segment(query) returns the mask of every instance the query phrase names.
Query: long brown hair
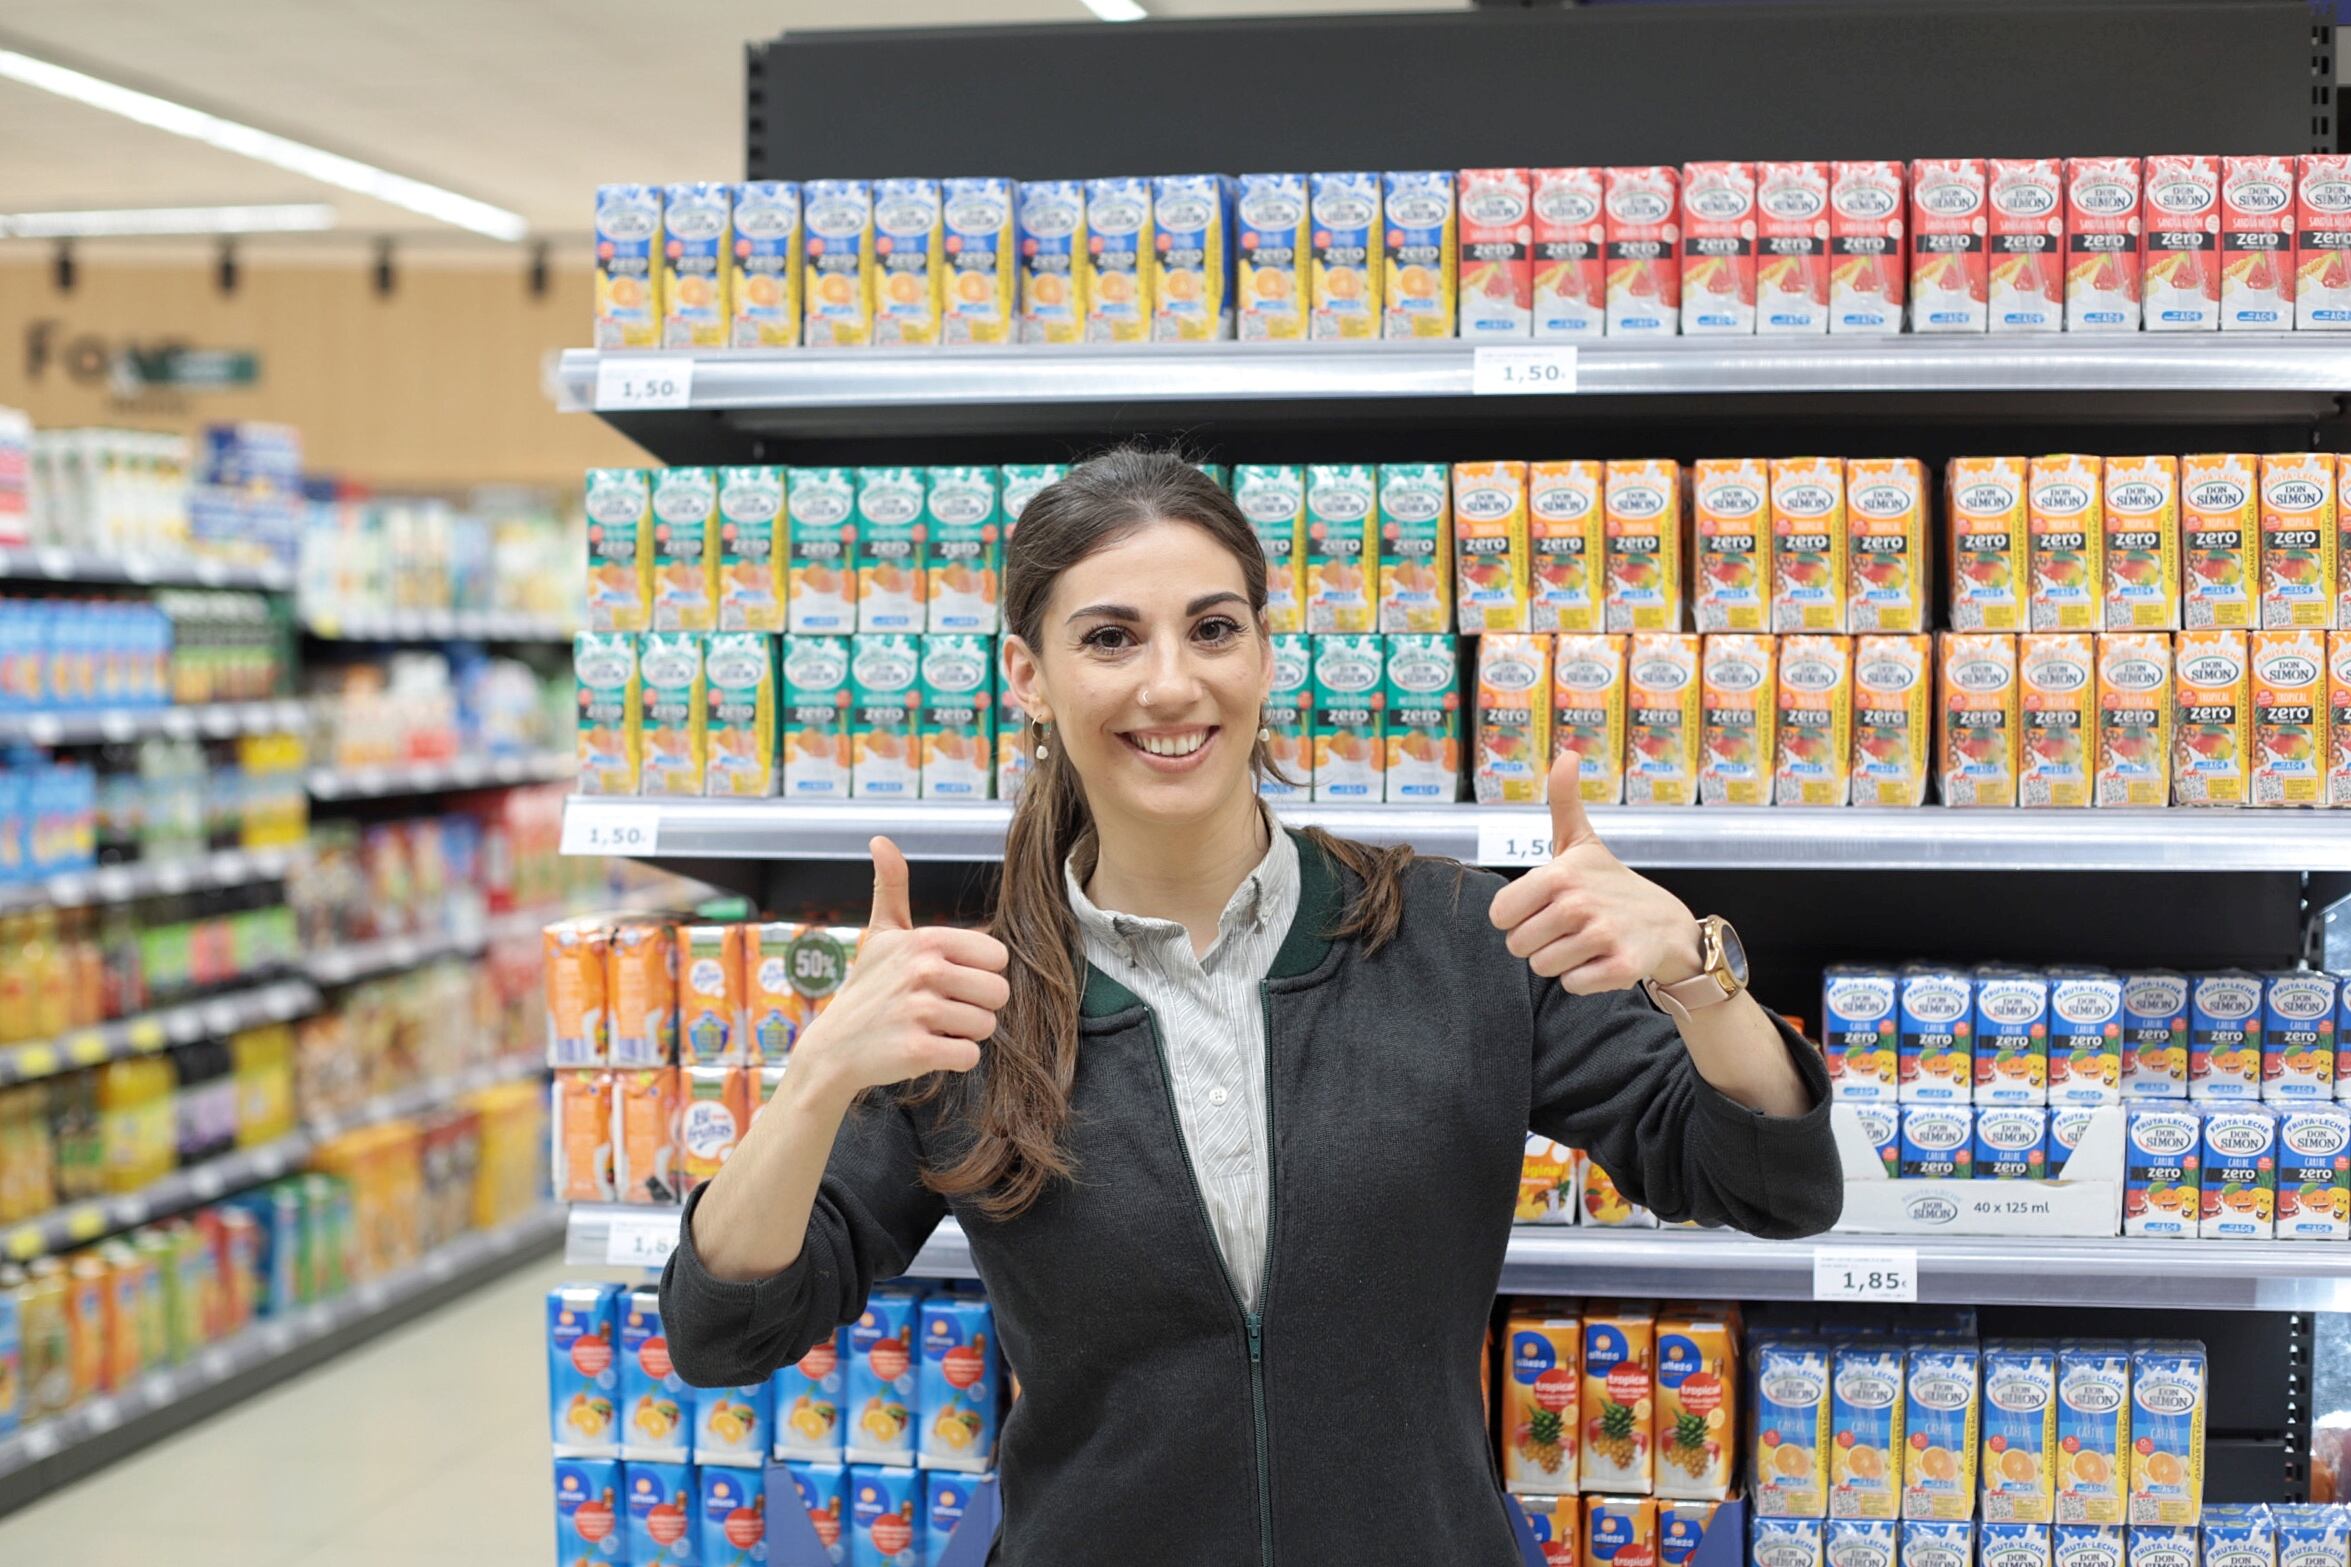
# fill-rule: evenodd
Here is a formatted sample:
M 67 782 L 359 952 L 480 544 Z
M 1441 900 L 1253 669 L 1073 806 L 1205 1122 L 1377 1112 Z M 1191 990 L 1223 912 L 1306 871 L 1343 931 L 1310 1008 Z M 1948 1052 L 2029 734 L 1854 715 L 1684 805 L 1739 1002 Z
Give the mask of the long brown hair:
M 924 1172 L 925 1185 L 946 1196 L 970 1198 L 989 1217 L 1008 1218 L 1029 1207 L 1052 1183 L 1076 1173 L 1063 1141 L 1076 1065 L 1084 969 L 1081 933 L 1066 898 L 1063 864 L 1094 831 L 1080 781 L 1057 745 L 1030 769 L 1008 828 L 996 905 L 987 927 L 1009 950 L 1009 1002 L 1000 1012 L 956 1158 Z M 1204 529 L 1239 562 L 1259 636 L 1267 600 L 1267 566 L 1256 534 L 1229 494 L 1179 453 L 1125 444 L 1093 458 L 1038 492 L 1022 511 L 1005 557 L 1003 598 L 1005 630 L 1039 648 L 1051 590 L 1069 567 L 1154 521 L 1179 520 Z M 1308 827 L 1304 836 L 1343 867 L 1356 890 L 1331 936 L 1375 951 L 1395 934 L 1402 912 L 1401 872 L 1413 857 L 1409 847 L 1373 848 Z M 914 1089 L 917 1102 L 948 1092 L 948 1080 L 935 1077 Z M 1254 744 L 1252 777 L 1274 771 L 1265 743 Z

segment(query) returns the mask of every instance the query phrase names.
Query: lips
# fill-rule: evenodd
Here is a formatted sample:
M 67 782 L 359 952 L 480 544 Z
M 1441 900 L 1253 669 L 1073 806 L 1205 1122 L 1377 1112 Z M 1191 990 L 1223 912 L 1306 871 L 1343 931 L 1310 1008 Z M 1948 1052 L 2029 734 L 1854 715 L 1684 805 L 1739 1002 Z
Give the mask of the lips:
M 1181 729 L 1134 730 L 1122 733 L 1121 737 L 1128 745 L 1151 756 L 1165 760 L 1178 761 L 1187 759 L 1203 749 L 1216 732 L 1214 725 Z

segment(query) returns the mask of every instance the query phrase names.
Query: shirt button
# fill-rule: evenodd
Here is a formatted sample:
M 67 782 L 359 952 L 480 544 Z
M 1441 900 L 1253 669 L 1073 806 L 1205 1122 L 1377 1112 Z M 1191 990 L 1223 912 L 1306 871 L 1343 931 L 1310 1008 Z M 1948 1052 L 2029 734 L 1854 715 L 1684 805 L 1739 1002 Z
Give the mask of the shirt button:
M 1228 1097 L 1227 1090 L 1221 1087 L 1213 1087 L 1208 1094 L 1208 1101 L 1212 1106 L 1220 1107 L 1227 1103 Z

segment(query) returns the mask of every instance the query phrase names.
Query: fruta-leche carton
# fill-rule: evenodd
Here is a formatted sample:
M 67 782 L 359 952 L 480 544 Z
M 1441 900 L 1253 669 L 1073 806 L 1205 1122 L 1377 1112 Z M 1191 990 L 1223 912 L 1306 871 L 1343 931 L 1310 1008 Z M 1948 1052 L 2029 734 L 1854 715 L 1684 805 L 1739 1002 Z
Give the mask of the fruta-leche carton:
M 1831 1381 L 1828 1512 L 1839 1519 L 1892 1519 L 1899 1516 L 1905 1446 L 1901 1421 L 1905 1355 L 1900 1346 L 1845 1339 L 1831 1351 Z
M 1753 1345 L 1755 1411 L 1752 1488 L 1754 1507 L 1758 1519 L 1818 1519 L 1826 1513 L 1828 1486 L 1827 1448 L 1831 1439 L 1830 1358 L 1827 1343 L 1815 1339 L 1765 1339 Z
M 1232 491 L 1236 504 L 1252 525 L 1267 563 L 1267 603 L 1264 611 L 1268 630 L 1276 634 L 1304 632 L 1305 622 L 1303 574 L 1306 558 L 1305 489 L 1304 470 L 1297 465 L 1241 465 L 1233 471 Z
M 707 632 L 716 628 L 718 588 L 719 523 L 717 470 L 698 467 L 670 467 L 654 472 L 651 500 L 654 522 L 652 628 L 657 631 Z
M 2280 331 L 2292 327 L 2294 316 L 2295 166 L 2291 156 L 2228 156 L 2221 160 L 2221 326 L 2223 330 Z
M 1780 640 L 1776 716 L 1774 725 L 1773 804 L 1788 806 L 1842 806 L 1847 804 L 1852 756 L 1852 643 L 1843 636 L 1792 636 Z
M 1964 971 L 1913 964 L 1900 971 L 1897 1006 L 1898 1096 L 1904 1103 L 1937 1103 L 1967 1105 L 1972 1100 L 1974 1011 L 1972 977 Z
M 2016 804 L 2020 718 L 2017 638 L 2003 635 L 1947 631 L 1937 636 L 1938 764 L 1940 797 L 1947 806 L 2012 806 Z
M 805 240 L 803 342 L 810 347 L 864 347 L 872 338 L 875 280 L 873 191 L 869 182 L 861 180 L 814 180 L 802 185 Z
M 1926 1343 L 1910 1349 L 1905 1381 L 1904 1424 L 1909 1451 L 1904 1466 L 1903 1516 L 1959 1520 L 1973 1515 L 1976 1502 L 1980 1399 L 1979 1350 L 1972 1344 Z
M 990 797 L 994 755 L 993 639 L 971 633 L 932 633 L 921 638 L 917 731 L 922 798 L 936 800 L 981 800 Z
M 1829 167 L 1829 331 L 1834 334 L 1890 334 L 1902 331 L 1907 270 L 1905 169 L 1898 161 L 1833 162 Z
M 1778 690 L 1775 670 L 1780 642 L 1764 634 L 1720 633 L 1705 636 L 1702 646 L 1699 798 L 1703 804 L 1757 806 L 1771 803 Z
M 1833 965 L 1825 972 L 1823 988 L 1823 1057 L 1835 1098 L 1859 1102 L 1887 1102 L 1896 1099 L 1898 1082 L 1896 1005 L 1897 977 L 1888 969 L 1862 965 Z
M 2205 1420 L 2208 1400 L 2206 1358 L 2201 1346 L 2183 1342 L 2139 1345 L 2132 1354 L 2133 1443 L 2130 1449 L 2128 1522 L 2132 1525 L 2192 1526 L 2200 1522 L 2204 1476 Z
M 1244 174 L 1237 177 L 1235 200 L 1235 332 L 1244 341 L 1303 340 L 1310 294 L 1307 260 L 1309 241 L 1309 209 L 1306 177 L 1301 174 Z
M 1452 634 L 1398 634 L 1384 637 L 1384 799 L 1389 803 L 1452 803 L 1459 798 L 1461 730 L 1458 647 Z
M 1581 1412 L 1584 1428 L 1578 1447 L 1578 1486 L 1585 1491 L 1652 1492 L 1655 1474 L 1655 1379 L 1657 1319 L 1651 1309 L 1636 1303 L 1588 1302 L 1583 1318 Z
M 2167 970 L 2150 969 L 2124 973 L 2121 1090 L 2125 1100 L 2187 1098 L 2188 1022 L 2188 981 L 2181 975 Z
M 1518 634 L 1487 634 L 1478 643 L 1477 726 L 1472 778 L 1477 804 L 1543 803 L 1550 759 L 1552 637 Z
M 2310 152 L 2297 158 L 2294 324 L 2298 330 L 2351 330 L 2351 154 Z
M 1377 629 L 1379 523 L 1375 515 L 1375 469 L 1369 464 L 1315 464 L 1306 468 L 1305 622 L 1308 633 L 1369 633 Z
M 588 795 L 624 795 L 637 793 L 641 754 L 642 692 L 636 636 L 625 633 L 585 632 L 575 637 L 572 662 L 576 686 L 576 789 Z
M 2262 1098 L 2269 1103 L 2326 1103 L 2335 1100 L 2337 1068 L 2336 1020 L 2339 986 L 2333 974 L 2301 969 L 2265 975 L 2262 1040 Z
M 1459 240 L 1459 337 L 1476 342 L 1526 339 L 1531 331 L 1531 193 L 1527 169 L 1520 168 L 1461 170 L 1457 176 Z
M 768 466 L 725 467 L 717 470 L 718 552 L 717 630 L 777 634 L 785 630 L 787 596 L 785 562 L 788 534 L 782 469 Z
M 1757 211 L 1755 329 L 1759 335 L 1818 334 L 1829 329 L 1829 165 L 1819 162 L 1760 162 L 1755 166 Z
M 1525 631 L 1528 625 L 1529 531 L 1527 504 L 1527 465 L 1522 462 L 1457 463 L 1453 467 L 1453 510 L 1458 627 L 1462 634 Z
M 2251 738 L 2249 793 L 2252 805 L 2319 806 L 2327 802 L 2328 728 L 2326 633 L 2313 629 L 2255 631 L 2250 634 L 2249 671 Z
M 924 508 L 921 550 L 927 629 L 933 633 L 994 634 L 999 626 L 998 602 L 1003 531 L 999 519 L 997 470 L 987 466 L 932 467 L 923 471 Z
M 705 660 L 706 736 L 707 747 L 706 792 L 713 797 L 769 797 L 777 792 L 777 717 L 779 685 L 776 657 L 778 638 L 760 632 L 719 632 L 709 637 Z
M 1587 168 L 1529 169 L 1532 210 L 1532 265 L 1531 326 L 1534 339 L 1583 339 L 1601 336 L 1606 320 L 1606 268 L 1602 170 Z
M 2270 1504 L 2214 1504 L 2205 1508 L 2199 1532 L 2202 1544 L 2202 1567 L 2279 1567 L 2278 1530 Z
M 1771 628 L 1776 632 L 1842 632 L 1845 628 L 1849 569 L 1844 464 L 1837 458 L 1785 458 L 1770 462 L 1770 516 Z
M 2128 1347 L 2116 1341 L 2076 1340 L 2059 1343 L 2056 1364 L 2055 1520 L 2062 1525 L 2118 1526 L 2124 1517 L 2124 1464 L 2130 1436 Z
M 1154 178 L 1151 194 L 1156 243 L 1150 263 L 1151 336 L 1154 341 L 1211 341 L 1233 336 L 1234 184 L 1228 175 L 1181 175 Z
M 2126 1530 L 2127 1567 L 2200 1567 L 2200 1537 L 2197 1528 L 2143 1525 L 2133 1525 Z
M 2019 804 L 2026 807 L 2083 808 L 2091 803 L 2093 716 L 2095 709 L 2095 640 L 2087 633 L 2029 633 L 2019 638 L 2020 739 Z
M 1790 1517 L 1765 1514 L 1759 1504 L 1750 1522 L 1749 1559 L 1758 1567 L 1824 1567 L 1824 1525 L 1820 1516 Z M 1970 1567 L 1971 1556 L 1953 1567 Z
M 664 243 L 662 272 L 663 346 L 671 348 L 722 348 L 728 343 L 730 320 L 727 292 L 728 260 L 734 248 L 732 232 L 733 186 L 724 183 L 696 182 L 668 185 L 663 196 Z
M 1989 328 L 1993 333 L 2057 331 L 2063 327 L 2064 207 L 2060 160 L 2052 158 L 1988 159 L 1986 170 L 1989 208 L 1987 226 Z
M 642 722 L 640 732 L 639 792 L 649 795 L 700 796 L 704 793 L 707 721 L 703 655 L 705 638 L 692 633 L 652 632 L 641 638 L 638 666 L 641 683 Z
M 2156 155 L 2144 160 L 2142 258 L 2142 307 L 2144 328 L 2150 331 L 2217 330 L 2220 324 L 2220 159 L 2209 155 Z
M 1635 633 L 1628 644 L 1625 794 L 1627 805 L 1695 805 L 1700 721 L 1699 638 L 1691 633 Z
M 596 257 L 594 346 L 600 349 L 654 348 L 660 346 L 662 325 L 659 258 L 663 248 L 662 188 L 654 185 L 616 184 L 598 186 L 595 205 Z
M 850 638 L 850 695 L 849 727 L 852 797 L 911 800 L 919 797 L 921 781 L 918 737 L 920 638 L 905 634 L 869 633 Z
M 1773 629 L 1773 524 L 1778 512 L 1770 504 L 1773 482 L 1765 461 L 1756 458 L 1700 459 L 1691 469 L 1692 551 L 1692 609 L 1696 628 L 1703 632 L 1759 632 Z
M 1754 167 L 1745 162 L 1698 162 L 1683 165 L 1681 181 L 1681 330 L 1684 335 L 1751 335 L 1755 332 L 1756 220 Z
M 1561 633 L 1552 644 L 1550 760 L 1572 750 L 1578 757 L 1579 796 L 1585 804 L 1615 805 L 1622 801 L 1626 748 L 1626 640 L 1623 636 L 1592 633 Z
M 1605 630 L 1675 632 L 1682 624 L 1681 521 L 1681 485 L 1678 467 L 1670 460 L 1613 461 L 1606 465 L 1604 504 L 1606 559 L 1605 582 Z M 1462 513 L 1457 481 L 1457 527 Z
M 587 520 L 588 584 L 588 629 L 598 632 L 642 631 L 651 628 L 653 529 L 650 476 L 641 469 L 589 469 L 586 474 L 584 507 Z
M 940 340 L 947 345 L 1002 344 L 1014 341 L 1016 322 L 1017 266 L 1014 220 L 1015 181 L 1000 177 L 961 177 L 940 182 L 944 256 Z
M 1314 759 L 1313 798 L 1323 802 L 1380 803 L 1384 782 L 1383 706 L 1383 639 L 1373 634 L 1333 634 L 1313 638 Z
M 2093 1105 L 2114 1103 L 2120 1099 L 2120 1057 L 2122 986 L 2120 979 L 2105 969 L 2083 965 L 2056 965 L 2046 970 L 2051 983 L 2048 1052 L 2049 1102 L 2054 1105 Z
M 2175 630 L 2180 624 L 2178 461 L 2171 456 L 2107 457 L 2103 470 L 2102 544 L 2104 628 L 2108 630 Z
M 1924 635 L 1865 635 L 1855 638 L 1853 690 L 1853 751 L 1851 797 L 1854 805 L 1914 807 L 1924 803 L 1931 747 L 1932 640 Z
M 1946 471 L 1952 566 L 1950 614 L 1952 628 L 1962 631 L 2020 631 L 2026 628 L 2027 538 L 2026 494 L 2028 471 L 2025 459 L 2012 457 L 1974 458 L 1953 458 Z
M 2249 700 L 2246 632 L 2232 630 L 2183 631 L 2175 639 L 2175 707 L 2173 800 L 2180 805 L 2213 804 L 2244 805 L 2248 797 L 2247 723 Z
M 2287 1105 L 2279 1107 L 2275 1226 L 2277 1239 L 2341 1240 L 2351 1236 L 2351 1112 L 2332 1103 L 2321 1105 Z
M 2259 1103 L 2227 1106 L 2207 1105 L 2202 1114 L 2202 1177 L 2198 1236 L 2207 1239 L 2272 1239 L 2274 1231 L 2277 1121 L 2272 1106 Z
M 1131 343 L 1150 340 L 1153 311 L 1150 259 L 1155 253 L 1151 184 L 1145 177 L 1122 176 L 1085 181 L 1087 244 L 1079 256 L 1086 342 Z
M 1451 481 L 1445 463 L 1389 463 L 1378 467 L 1378 546 L 1376 552 L 1379 577 L 1378 630 L 1390 634 L 1436 634 L 1450 629 L 1453 615 L 1453 555 Z M 1590 590 L 1595 628 L 1597 624 L 1597 591 Z M 1592 506 L 1596 527 L 1598 506 Z M 1599 553 L 1596 541 L 1591 555 Z
M 2030 555 L 2029 629 L 2036 631 L 2089 631 L 2103 625 L 2103 522 L 2101 458 L 2066 453 L 2031 460 L 2027 483 L 2027 518 Z
M 2067 158 L 2066 163 L 2066 330 L 2071 331 L 2136 331 L 2140 328 L 2140 219 L 2141 163 L 2137 157 Z
M 1534 1300 L 1511 1310 L 1503 1332 L 1508 1356 L 1499 1416 L 1503 1483 L 1513 1492 L 1540 1495 L 1572 1494 L 1576 1490 L 1579 1465 L 1582 1323 L 1574 1312 Z
M 2169 803 L 2172 700 L 2170 636 L 2161 632 L 2107 632 L 2097 638 L 2097 727 L 2093 800 L 2099 806 L 2158 807 Z
M 787 181 L 755 181 L 735 186 L 734 242 L 728 268 L 727 292 L 732 315 L 731 346 L 738 348 L 797 347 L 801 333 L 804 239 L 800 185 Z
M 1988 326 L 1987 177 L 1983 159 L 1917 159 L 1910 169 L 1910 322 L 1914 332 L 1984 332 Z
M 2130 1104 L 2125 1110 L 2123 1233 L 2127 1236 L 2194 1237 L 2200 1208 L 2201 1118 L 2194 1107 L 2149 1101 Z
M 2254 584 L 2258 581 L 2259 508 L 2257 462 L 2249 453 L 2186 456 L 2181 459 L 2181 573 L 2183 584 L 2183 625 L 2189 629 L 2249 629 L 2256 621 Z
M 1528 463 L 1530 571 L 1530 630 L 1594 633 L 1603 629 L 1605 550 L 1603 465 L 1595 460 Z
M 1310 799 L 1313 776 L 1312 693 L 1312 639 L 1301 633 L 1272 634 L 1273 678 L 1264 710 L 1264 724 L 1267 730 L 1266 755 L 1280 776 L 1262 777 L 1258 785 L 1262 799 Z
M 1983 1398 L 1981 1472 L 1981 1516 L 1987 1524 L 2050 1524 L 2053 1520 L 2053 1467 L 2059 1457 L 2058 1436 L 2057 1352 L 2051 1344 L 1990 1341 L 1983 1346 Z
M 1308 253 L 1311 282 L 1309 336 L 1317 340 L 1374 338 L 1381 335 L 1383 266 L 1378 244 L 1383 235 L 1381 175 L 1369 172 L 1333 172 L 1308 175 L 1309 205 L 1312 222 Z
M 2260 463 L 2261 588 L 2259 626 L 2267 629 L 2330 628 L 2335 618 L 2338 535 L 2335 466 L 2329 453 L 2287 453 L 2264 455 Z
M 785 472 L 785 502 L 788 527 L 787 626 L 792 633 L 803 635 L 837 635 L 856 631 L 858 593 L 855 554 L 856 470 L 845 468 L 791 468 Z
M 1975 1567 L 1975 1527 L 1972 1521 L 1952 1521 L 1925 1519 L 1903 1519 L 1899 1525 L 1899 1560 L 1907 1567 Z
M 2340 630 L 2328 633 L 2328 680 L 2329 736 L 2326 803 L 2331 806 L 2351 805 L 2351 630 Z
M 1923 465 L 1915 458 L 1853 459 L 1845 464 L 1846 515 L 1849 562 L 1848 628 L 1856 632 L 1919 632 L 1925 628 L 1931 571 L 1927 542 L 1927 495 Z
M 1382 336 L 1389 338 L 1446 338 L 1455 335 L 1457 249 L 1454 174 L 1441 171 L 1387 171 L 1382 178 Z
M 1679 331 L 1680 275 L 1678 256 L 1680 199 L 1678 170 L 1670 166 L 1631 166 L 1603 169 L 1606 234 L 1606 332 L 1608 336 L 1673 335 Z
M 1974 1048 L 1974 1102 L 1980 1105 L 2038 1105 L 2046 1102 L 2048 1085 L 2049 982 L 2038 971 L 1983 964 L 1975 971 L 1976 1029 Z
M 2351 1529 L 2351 1515 L 2335 1504 L 2302 1503 L 2270 1505 L 2277 1536 L 2276 1567 L 2328 1567 L 2351 1554 L 2346 1536 Z
M 2263 985 L 2259 975 L 2233 969 L 2195 975 L 2190 986 L 2188 1083 L 2191 1100 L 2252 1102 L 2261 1096 L 2262 1014 Z
M 784 728 L 782 743 L 784 796 L 796 800 L 850 798 L 851 762 L 848 731 L 850 657 L 848 637 L 791 635 L 783 638 Z
M 1017 188 L 1015 239 L 1018 256 L 1018 338 L 1021 343 L 1072 343 L 1084 340 L 1086 317 L 1084 256 L 1088 247 L 1085 182 L 1077 180 L 1023 180 Z
M 1985 1521 L 1978 1526 L 1978 1567 L 2051 1567 L 2052 1529 L 2046 1524 Z

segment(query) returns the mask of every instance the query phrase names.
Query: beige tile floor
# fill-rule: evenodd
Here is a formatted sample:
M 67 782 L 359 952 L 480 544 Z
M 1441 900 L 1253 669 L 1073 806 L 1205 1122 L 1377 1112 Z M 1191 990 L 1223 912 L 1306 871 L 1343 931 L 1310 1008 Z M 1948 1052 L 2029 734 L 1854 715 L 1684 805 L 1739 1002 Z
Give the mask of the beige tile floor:
M 552 1256 L 518 1270 L 406 1326 L 0 1520 L 0 1564 L 100 1567 L 396 1567 L 457 1561 L 527 1567 L 554 1561 L 542 1331 L 544 1293 L 566 1274 Z

